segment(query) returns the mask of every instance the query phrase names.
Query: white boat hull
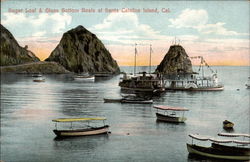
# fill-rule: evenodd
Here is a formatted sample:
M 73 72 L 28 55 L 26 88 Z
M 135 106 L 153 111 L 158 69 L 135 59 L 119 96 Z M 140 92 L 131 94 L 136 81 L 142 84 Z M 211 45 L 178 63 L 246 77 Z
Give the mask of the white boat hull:
M 95 135 L 108 133 L 109 129 L 109 126 L 106 126 L 102 127 L 93 129 L 77 130 L 54 130 L 54 133 L 58 136 L 63 137 L 67 137 L 82 136 Z
M 75 80 L 95 80 L 95 79 L 94 75 L 93 77 L 74 77 Z
M 168 90 L 176 90 L 191 91 L 220 91 L 224 90 L 224 87 L 202 87 L 198 88 L 200 87 L 196 88 L 189 88 L 181 87 L 177 87 L 171 88 L 173 87 L 169 87 L 165 89 Z

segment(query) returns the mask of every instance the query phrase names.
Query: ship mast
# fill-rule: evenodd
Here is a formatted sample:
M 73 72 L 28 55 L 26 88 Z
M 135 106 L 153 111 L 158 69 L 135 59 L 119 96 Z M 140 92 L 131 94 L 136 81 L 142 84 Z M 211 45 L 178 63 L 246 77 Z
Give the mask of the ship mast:
M 202 76 L 202 87 L 203 85 L 204 75 L 203 62 L 204 64 L 203 57 L 201 57 L 201 58 L 201 64 Z
M 135 53 L 134 66 L 134 75 L 136 75 L 136 59 L 137 51 L 136 46 L 137 44 L 135 42 Z
M 150 54 L 149 67 L 149 74 L 151 74 L 151 59 L 152 49 L 152 45 L 150 43 Z

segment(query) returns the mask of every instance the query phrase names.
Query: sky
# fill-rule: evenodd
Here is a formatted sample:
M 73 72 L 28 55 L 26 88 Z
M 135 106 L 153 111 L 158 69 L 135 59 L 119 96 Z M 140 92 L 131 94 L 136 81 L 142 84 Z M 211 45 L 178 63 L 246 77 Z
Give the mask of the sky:
M 1 24 L 5 26 L 13 35 L 21 46 L 28 45 L 28 49 L 35 53 L 42 60 L 46 59 L 59 43 L 64 32 L 81 25 L 96 35 L 103 43 L 120 66 L 129 66 L 134 64 L 134 60 L 135 42 L 138 53 L 137 56 L 137 65 L 145 66 L 149 64 L 150 43 L 153 49 L 152 58 L 152 65 L 158 65 L 164 57 L 171 45 L 176 44 L 183 46 L 189 56 L 203 56 L 207 63 L 211 65 L 219 65 L 250 66 L 249 41 L 249 1 L 142 1 L 80 1 L 76 0 L 70 1 L 63 0 L 51 1 L 44 0 L 36 1 L 25 1 L 1 0 Z M 198 64 L 199 60 L 192 60 L 193 64 Z

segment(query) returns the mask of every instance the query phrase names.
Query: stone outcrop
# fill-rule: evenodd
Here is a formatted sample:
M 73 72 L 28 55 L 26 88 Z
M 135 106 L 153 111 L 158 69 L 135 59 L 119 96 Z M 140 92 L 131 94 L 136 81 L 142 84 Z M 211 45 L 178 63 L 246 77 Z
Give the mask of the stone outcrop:
M 24 47 L 21 47 L 15 39 L 13 35 L 2 25 L 0 23 L 0 28 L 1 32 L 0 41 L 1 42 L 0 47 L 0 66 L 14 65 L 26 63 L 31 62 L 36 62 L 41 60 L 35 56 L 31 51 L 27 50 L 27 46 L 23 48 Z
M 62 66 L 55 62 L 47 62 L 41 61 L 39 62 L 35 62 L 23 64 L 18 65 L 6 66 L 1 66 L 0 69 L 1 73 L 11 73 L 28 74 L 35 73 L 52 74 L 60 74 L 71 73 Z
M 190 59 L 182 46 L 178 45 L 172 45 L 162 61 L 161 61 L 160 65 L 157 66 L 156 71 L 161 73 L 171 75 L 187 73 L 193 73 L 191 60 Z
M 57 46 L 46 60 L 47 61 L 53 61 L 57 62 L 63 66 L 68 70 L 77 73 L 87 72 L 92 73 L 96 73 L 100 72 L 105 73 L 116 73 L 121 72 L 116 62 L 112 57 L 110 53 L 103 44 L 97 37 L 82 26 L 79 26 L 63 34 L 62 38 Z

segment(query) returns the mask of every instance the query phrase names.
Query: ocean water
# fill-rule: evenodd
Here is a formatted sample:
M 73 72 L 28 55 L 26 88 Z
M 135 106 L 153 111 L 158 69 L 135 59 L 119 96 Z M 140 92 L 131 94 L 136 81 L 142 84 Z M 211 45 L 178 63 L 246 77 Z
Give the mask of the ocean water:
M 186 143 L 191 141 L 187 134 L 194 133 L 215 136 L 220 132 L 225 132 L 222 127 L 222 122 L 226 119 L 235 123 L 234 132 L 241 133 L 249 133 L 250 123 L 250 89 L 246 89 L 245 83 L 250 75 L 250 67 L 234 67 L 226 66 L 224 67 L 212 67 L 217 70 L 220 81 L 222 81 L 225 87 L 225 91 L 215 92 L 202 92 L 170 91 L 163 94 L 159 97 L 154 97 L 154 104 L 177 106 L 189 108 L 191 110 L 186 113 L 187 120 L 185 124 L 174 124 L 159 122 L 156 121 L 155 110 L 152 105 L 109 103 L 103 103 L 103 98 L 116 98 L 120 97 L 120 88 L 118 84 L 120 76 L 116 76 L 111 78 L 99 78 L 94 82 L 86 82 L 73 80 L 70 75 L 45 75 L 46 82 L 38 83 L 32 81 L 33 78 L 25 75 L 11 74 L 1 74 L 1 154 L 0 159 L 6 162 L 45 162 L 49 161 L 58 162 L 70 161 L 74 162 L 117 161 L 144 161 L 148 162 L 157 161 L 175 162 L 190 161 L 215 161 L 215 160 L 189 156 L 186 147 Z M 56 139 L 52 130 L 56 127 L 51 120 L 57 118 L 91 117 L 107 117 L 106 123 L 110 125 L 111 134 L 103 135 L 71 138 L 60 140 Z M 121 67 L 122 71 L 133 72 L 133 67 Z M 137 71 L 148 71 L 147 67 L 137 67 Z

